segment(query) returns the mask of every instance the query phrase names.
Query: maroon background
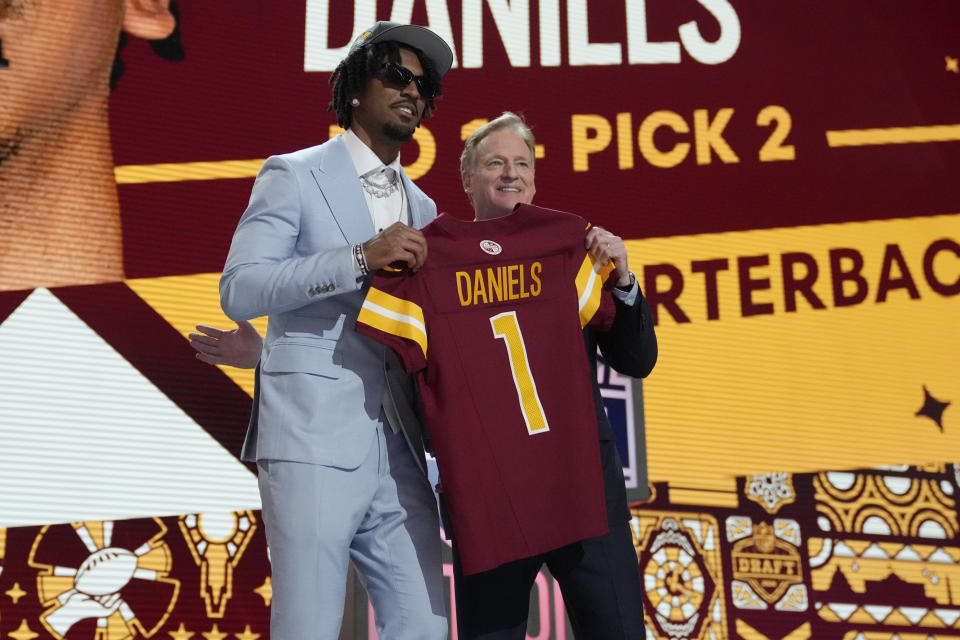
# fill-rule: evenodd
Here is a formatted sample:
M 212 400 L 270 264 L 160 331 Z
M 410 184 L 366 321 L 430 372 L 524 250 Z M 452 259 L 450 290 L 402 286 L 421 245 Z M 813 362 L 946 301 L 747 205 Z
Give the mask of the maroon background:
M 525 113 L 547 154 L 538 164 L 538 204 L 576 211 L 630 239 L 645 237 L 958 212 L 960 199 L 956 186 L 960 147 L 957 142 L 830 149 L 824 131 L 834 129 L 952 124 L 960 120 L 960 75 L 945 71 L 945 56 L 960 57 L 960 6 L 947 0 L 922 3 L 860 0 L 825 4 L 733 2 L 741 23 L 741 44 L 731 60 L 717 65 L 702 65 L 682 50 L 681 64 L 570 67 L 567 63 L 566 11 L 561 7 L 562 65 L 554 68 L 539 67 L 537 3 L 531 3 L 531 68 L 511 68 L 490 13 L 484 2 L 484 66 L 479 69 L 453 69 L 447 76 L 436 117 L 426 123 L 438 141 L 436 163 L 418 183 L 445 209 L 467 214 L 457 171 L 461 125 L 475 118 L 496 116 L 506 108 Z M 303 72 L 305 3 L 236 2 L 226 6 L 184 0 L 181 4 L 181 27 L 187 58 L 178 64 L 162 61 L 141 41 L 133 38 L 121 54 L 128 68 L 112 98 L 112 125 L 117 164 L 254 159 L 323 142 L 334 117 L 325 111 L 329 99 L 328 74 Z M 127 275 L 137 277 L 221 270 L 235 223 L 244 208 L 252 178 L 121 186 Z M 614 124 L 617 112 L 632 112 L 634 133 L 648 113 L 665 108 L 677 112 L 692 126 L 694 109 L 707 109 L 712 116 L 726 106 L 736 110 L 723 135 L 741 161 L 724 165 L 714 154 L 710 165 L 696 165 L 693 149 L 681 165 L 666 170 L 649 165 L 635 148 L 635 169 L 617 169 L 615 133 L 609 149 L 591 156 L 589 172 L 574 173 L 571 160 L 570 115 L 596 112 Z M 646 4 L 649 41 L 679 41 L 677 26 L 694 19 L 707 40 L 720 35 L 716 19 L 694 0 L 649 0 Z M 772 130 L 755 126 L 756 113 L 770 104 L 782 105 L 792 114 L 793 126 L 786 143 L 796 145 L 796 161 L 759 162 L 757 152 Z M 626 59 L 625 3 L 589 1 L 591 42 L 620 42 Z M 342 9 L 331 16 L 330 46 L 348 43 L 354 15 Z M 458 58 L 462 59 L 460 2 L 448 2 Z M 691 137 L 661 129 L 655 139 L 662 150 Z M 425 4 L 416 2 L 413 20 L 426 24 Z M 378 18 L 389 18 L 392 2 L 378 2 Z M 403 153 L 407 164 L 417 156 L 413 144 Z

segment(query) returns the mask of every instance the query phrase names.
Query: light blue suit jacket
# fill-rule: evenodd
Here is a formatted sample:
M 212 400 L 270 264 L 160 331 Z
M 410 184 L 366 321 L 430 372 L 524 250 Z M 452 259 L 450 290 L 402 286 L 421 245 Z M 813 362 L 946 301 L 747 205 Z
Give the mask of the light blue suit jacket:
M 424 470 L 421 429 L 413 408 L 413 384 L 392 352 L 353 330 L 370 279 L 357 281 L 351 247 L 374 236 L 374 226 L 351 158 L 340 136 L 321 145 L 267 159 L 254 184 L 248 207 L 238 223 L 220 283 L 221 306 L 234 321 L 270 316 L 260 363 L 259 390 L 243 450 L 243 460 L 275 459 L 334 466 L 348 469 L 357 467 L 366 455 L 380 419 L 384 391 L 390 389 L 403 430 L 420 466 Z M 408 200 L 412 226 L 420 228 L 436 216 L 436 205 L 401 172 Z

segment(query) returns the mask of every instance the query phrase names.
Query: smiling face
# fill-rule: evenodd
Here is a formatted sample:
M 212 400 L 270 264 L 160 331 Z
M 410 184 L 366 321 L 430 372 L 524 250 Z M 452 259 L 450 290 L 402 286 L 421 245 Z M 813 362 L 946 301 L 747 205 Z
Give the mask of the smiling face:
M 476 145 L 472 167 L 462 173 L 463 186 L 474 208 L 476 220 L 494 219 L 511 213 L 518 203 L 530 204 L 535 194 L 533 158 L 529 147 L 519 135 L 510 129 L 500 129 L 486 136 Z
M 426 104 L 413 81 L 402 87 L 382 73 L 370 78 L 358 97 L 360 104 L 353 108 L 353 122 L 351 126 L 360 137 L 368 136 L 370 145 L 376 151 L 379 142 L 396 145 L 410 140 L 422 117 Z M 424 72 L 417 55 L 405 48 L 400 48 L 400 65 L 416 76 L 421 76 Z

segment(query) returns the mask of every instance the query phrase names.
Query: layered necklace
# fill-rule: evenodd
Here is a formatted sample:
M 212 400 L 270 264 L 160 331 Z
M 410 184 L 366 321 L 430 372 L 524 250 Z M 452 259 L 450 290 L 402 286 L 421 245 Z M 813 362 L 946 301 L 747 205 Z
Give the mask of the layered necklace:
M 389 167 L 383 167 L 360 176 L 360 180 L 362 187 L 366 193 L 375 198 L 387 198 L 394 194 L 400 188 L 398 185 L 399 181 L 397 172 Z
M 403 219 L 404 208 L 406 203 L 406 194 L 397 171 L 389 167 L 382 167 L 368 172 L 359 177 L 363 190 L 373 199 L 387 199 L 399 192 L 399 208 L 396 214 L 390 215 L 391 219 L 388 225 Z M 386 200 L 382 207 L 388 206 Z M 378 233 L 384 228 L 377 228 Z M 378 216 L 374 216 L 375 221 Z

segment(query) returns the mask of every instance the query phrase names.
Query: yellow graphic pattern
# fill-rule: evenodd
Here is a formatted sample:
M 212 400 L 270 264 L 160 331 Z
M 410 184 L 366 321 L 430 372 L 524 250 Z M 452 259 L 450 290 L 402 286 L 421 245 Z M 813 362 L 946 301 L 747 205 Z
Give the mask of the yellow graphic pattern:
M 43 626 L 56 640 L 62 640 L 73 625 L 82 620 L 97 618 L 96 640 L 130 640 L 138 635 L 150 638 L 163 626 L 176 603 L 180 585 L 179 581 L 167 577 L 172 568 L 172 553 L 163 538 L 167 530 L 159 519 L 153 518 L 159 532 L 135 550 L 111 547 L 112 521 L 72 523 L 71 527 L 91 554 L 85 558 L 77 558 L 77 567 L 53 566 L 35 561 L 35 555 L 41 541 L 53 525 L 44 526 L 35 539 L 28 556 L 28 564 L 41 570 L 37 577 L 37 595 L 46 608 L 40 619 Z M 123 600 L 123 588 L 133 579 L 172 585 L 171 594 L 164 613 L 153 626 L 146 628 L 130 605 Z
M 40 636 L 30 628 L 26 620 L 27 619 L 22 619 L 19 627 L 15 630 L 8 633 L 9 636 L 15 640 L 32 640 Z
M 719 546 L 721 532 L 715 519 L 710 514 L 658 511 L 634 508 L 631 524 L 637 541 L 645 597 L 644 610 L 648 628 L 656 640 L 678 637 L 698 639 L 723 640 L 728 638 L 726 621 L 725 584 Z
M 960 630 L 960 624 L 952 623 L 958 610 L 935 611 L 914 607 L 901 607 L 897 608 L 872 606 L 868 605 L 854 608 L 844 603 L 828 603 L 819 609 L 818 613 L 821 618 L 827 622 L 872 625 L 879 624 L 908 627 L 952 628 Z
M 956 640 L 960 639 L 960 635 L 951 634 L 947 635 L 938 633 L 931 634 L 925 633 L 893 633 L 887 632 L 855 631 L 847 633 L 843 636 L 843 640 Z
M 957 525 L 953 484 L 946 478 L 945 465 L 924 465 L 915 471 L 923 475 L 906 475 L 907 467 L 867 472 L 834 472 L 817 474 L 813 482 L 819 528 L 828 536 L 808 538 L 812 588 L 818 595 L 817 613 L 821 620 L 834 624 L 960 630 L 960 547 L 947 543 L 956 539 Z M 871 586 L 889 580 L 910 585 L 914 591 L 906 604 L 897 606 L 884 602 L 870 604 Z M 845 583 L 856 597 L 831 597 L 827 595 L 837 583 Z M 850 638 L 894 638 L 893 633 L 864 633 Z M 930 600 L 929 604 L 917 603 L 917 593 Z M 909 542 L 893 541 L 892 536 L 914 538 Z M 960 637 L 919 634 L 917 638 Z M 914 634 L 899 634 L 900 638 L 914 637 Z
M 921 537 L 927 532 L 950 539 L 957 536 L 958 524 L 955 499 L 946 494 L 937 480 L 928 478 L 911 478 L 895 475 L 839 473 L 819 473 L 814 482 L 817 511 L 829 519 L 834 530 L 855 533 L 870 533 L 870 527 L 887 535 Z
M 802 583 L 802 572 L 800 555 L 796 546 L 775 537 L 772 525 L 762 522 L 757 524 L 751 538 L 740 540 L 734 543 L 731 553 L 733 565 L 733 577 L 742 580 L 751 586 L 755 592 L 767 602 L 772 604 L 780 599 L 791 585 Z
M 782 507 L 796 501 L 796 494 L 793 487 L 792 474 L 788 473 L 756 474 L 747 479 L 746 498 L 760 505 L 770 514 L 774 514 Z
M 960 451 L 957 385 L 960 350 L 956 320 L 960 315 L 960 295 L 944 295 L 934 290 L 925 272 L 925 262 L 939 285 L 954 286 L 960 279 L 960 255 L 935 244 L 941 240 L 960 244 L 960 214 L 634 240 L 627 242 L 629 257 L 648 299 L 657 302 L 645 279 L 657 264 L 673 266 L 679 289 L 674 301 L 689 321 L 677 321 L 663 304 L 658 305 L 657 335 L 662 352 L 654 375 L 643 382 L 650 482 L 669 482 L 671 502 L 709 505 L 705 495 L 735 491 L 733 478 L 762 473 L 800 473 L 942 460 L 944 452 Z M 835 305 L 830 251 L 846 247 L 860 254 L 866 296 L 862 304 Z M 784 253 L 805 253 L 819 269 L 811 288 L 825 308 L 814 308 L 803 295 L 789 296 L 784 284 Z M 708 319 L 707 278 L 692 262 L 725 259 L 728 267 L 716 273 L 716 319 Z M 945 409 L 943 432 L 930 419 L 914 415 L 924 401 L 923 386 L 939 399 L 955 403 Z M 915 285 L 918 299 L 903 287 L 890 289 L 882 302 L 877 298 L 886 255 L 889 281 L 903 277 L 899 255 Z M 745 316 L 744 298 L 768 311 Z M 666 291 L 671 279 L 664 274 L 656 277 L 656 291 Z M 740 268 L 758 289 L 741 288 Z M 852 282 L 844 282 L 844 295 L 852 295 Z M 786 310 L 791 297 L 796 310 Z
M 808 546 L 812 564 L 823 555 L 832 555 L 829 560 L 811 570 L 812 588 L 816 591 L 826 591 L 831 584 L 835 572 L 840 571 L 852 590 L 857 593 L 867 593 L 867 581 L 882 581 L 893 575 L 908 583 L 922 585 L 926 597 L 936 600 L 937 604 L 960 606 L 960 547 L 884 542 L 875 542 L 868 540 L 836 540 L 821 538 L 809 538 Z
M 826 132 L 827 144 L 831 147 L 877 145 L 912 143 L 946 142 L 960 140 L 960 124 L 942 125 L 899 127 L 845 130 L 831 130 Z
M 251 510 L 227 514 L 194 514 L 181 516 L 178 523 L 194 561 L 201 567 L 200 594 L 204 601 L 207 615 L 212 618 L 223 618 L 227 605 L 233 594 L 233 576 L 235 568 L 242 557 L 256 529 L 256 518 Z
M 736 628 L 737 632 L 743 640 L 776 640 L 765 635 L 757 631 L 747 623 L 740 619 L 736 619 Z M 811 627 L 809 623 L 805 623 L 800 626 L 778 640 L 807 640 L 812 637 Z

